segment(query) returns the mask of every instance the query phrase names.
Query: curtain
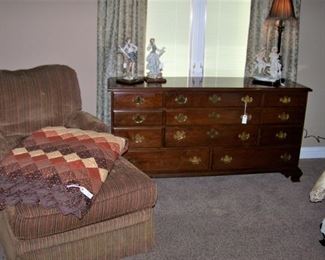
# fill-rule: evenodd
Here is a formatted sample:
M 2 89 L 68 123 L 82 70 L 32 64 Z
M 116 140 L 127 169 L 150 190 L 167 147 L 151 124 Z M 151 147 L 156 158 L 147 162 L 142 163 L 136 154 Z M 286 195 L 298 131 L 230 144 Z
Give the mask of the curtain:
M 257 54 L 264 48 L 268 54 L 273 46 L 277 47 L 277 41 L 278 37 L 277 28 L 275 24 L 276 20 L 265 20 L 268 16 L 273 0 L 251 0 L 251 9 L 249 30 L 247 50 L 245 73 L 245 77 L 250 77 L 254 75 L 253 66 L 254 60 Z M 297 20 L 290 20 L 284 21 L 285 28 L 282 34 L 281 51 L 283 68 L 282 77 L 296 82 L 297 76 L 298 53 L 299 39 L 299 21 L 301 0 L 293 0 L 293 3 Z
M 133 43 L 138 46 L 137 72 L 140 77 L 144 74 L 145 37 L 146 27 L 147 0 L 98 0 L 97 40 L 97 116 L 106 123 L 110 125 L 110 114 L 111 102 L 108 90 L 109 86 L 106 84 L 109 78 L 121 75 L 123 59 L 121 54 L 118 54 L 118 46 L 123 46 L 125 41 L 129 37 L 131 37 Z

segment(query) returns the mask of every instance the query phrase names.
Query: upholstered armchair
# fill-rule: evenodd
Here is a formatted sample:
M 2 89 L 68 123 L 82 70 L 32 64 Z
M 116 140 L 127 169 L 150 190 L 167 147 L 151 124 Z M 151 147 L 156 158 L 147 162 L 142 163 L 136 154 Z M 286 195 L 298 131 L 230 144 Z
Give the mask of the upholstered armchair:
M 19 203 L 14 206 L 8 206 L 0 212 L 0 242 L 8 259 L 118 259 L 126 256 L 148 251 L 153 245 L 154 240 L 153 223 L 153 209 L 157 195 L 156 186 L 151 179 L 121 156 L 115 162 L 111 172 L 102 186 L 87 214 L 81 220 L 74 216 L 61 214 L 57 209 Z M 15 147 L 34 131 L 49 126 L 59 126 L 104 132 L 108 130 L 107 126 L 91 114 L 81 111 L 81 100 L 78 82 L 75 71 L 67 66 L 59 65 L 47 65 L 28 70 L 8 71 L 0 71 L 0 161 Z

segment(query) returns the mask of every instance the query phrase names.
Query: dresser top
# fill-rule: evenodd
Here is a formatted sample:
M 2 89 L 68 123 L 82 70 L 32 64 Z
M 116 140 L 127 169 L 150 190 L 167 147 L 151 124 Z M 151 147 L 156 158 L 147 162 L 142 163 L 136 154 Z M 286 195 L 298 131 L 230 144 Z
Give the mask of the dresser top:
M 298 83 L 289 81 L 285 81 L 285 86 L 280 86 L 276 87 L 253 84 L 252 82 L 252 78 L 221 77 L 205 77 L 201 78 L 199 77 L 195 78 L 181 77 L 166 77 L 167 83 L 148 83 L 144 82 L 139 84 L 130 85 L 117 83 L 115 78 L 111 78 L 108 80 L 109 88 L 112 89 L 135 89 L 139 88 L 154 89 L 175 89 L 179 88 L 184 89 L 184 88 L 195 89 L 209 89 L 213 88 L 224 89 L 237 89 L 237 90 L 241 88 L 246 90 L 249 89 L 264 89 L 301 89 L 307 91 L 311 91 L 311 89 Z

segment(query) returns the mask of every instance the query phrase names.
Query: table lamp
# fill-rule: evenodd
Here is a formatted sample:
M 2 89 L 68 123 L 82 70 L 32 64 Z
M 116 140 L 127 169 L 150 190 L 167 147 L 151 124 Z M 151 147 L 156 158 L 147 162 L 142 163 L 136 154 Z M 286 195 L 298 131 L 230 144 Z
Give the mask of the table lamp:
M 278 53 L 280 53 L 281 47 L 282 31 L 283 33 L 284 27 L 284 20 L 290 19 L 291 18 L 296 19 L 292 0 L 274 0 L 272 4 L 272 5 L 268 18 L 272 18 L 277 20 L 278 38 L 278 43 L 277 47 Z

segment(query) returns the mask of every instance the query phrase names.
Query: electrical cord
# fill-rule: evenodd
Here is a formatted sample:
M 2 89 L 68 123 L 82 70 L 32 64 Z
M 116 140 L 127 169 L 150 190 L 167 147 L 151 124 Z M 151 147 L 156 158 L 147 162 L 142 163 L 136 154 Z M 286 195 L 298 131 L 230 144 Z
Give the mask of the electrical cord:
M 313 135 L 308 134 L 308 130 L 304 128 L 304 138 L 311 138 L 315 139 L 319 144 L 321 141 L 321 140 L 325 140 L 325 137 Z

